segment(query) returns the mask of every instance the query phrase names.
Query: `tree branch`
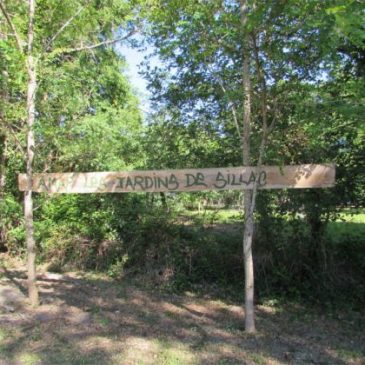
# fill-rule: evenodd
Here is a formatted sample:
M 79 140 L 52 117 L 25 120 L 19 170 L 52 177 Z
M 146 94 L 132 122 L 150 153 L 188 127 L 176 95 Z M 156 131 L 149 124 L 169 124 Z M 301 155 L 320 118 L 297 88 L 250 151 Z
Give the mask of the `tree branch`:
M 223 82 L 222 78 L 218 76 L 217 79 L 220 86 L 223 92 L 226 96 L 228 100 L 231 105 L 231 109 L 233 118 L 238 136 L 242 141 L 242 137 L 240 129 L 237 115 L 237 111 L 235 106 L 228 94 Z M 215 33 L 213 33 L 213 36 L 218 44 L 221 45 L 223 40 L 227 35 L 223 36 L 219 39 Z M 206 27 L 201 21 L 200 23 L 203 29 L 207 28 Z M 211 69 L 208 64 L 210 71 L 214 78 L 214 73 Z M 206 34 L 204 31 L 204 35 L 206 36 Z
M 0 118 L 0 124 L 3 124 L 5 131 L 9 131 L 11 134 L 15 142 L 15 146 L 19 151 L 21 153 L 22 157 L 25 157 L 26 153 L 25 149 L 24 148 L 18 138 L 16 133 L 13 129 L 13 128 L 10 124 L 6 123 L 4 119 Z
M 259 58 L 258 48 L 256 42 L 255 36 L 253 36 L 254 53 L 256 65 L 256 69 L 258 77 L 258 80 L 260 84 L 260 102 L 261 106 L 262 126 L 262 135 L 260 147 L 259 152 L 258 162 L 258 166 L 261 166 L 264 154 L 268 134 L 267 111 L 267 96 L 266 83 L 263 75 Z
M 103 46 L 111 45 L 127 39 L 129 38 L 137 32 L 137 29 L 133 29 L 126 35 L 125 36 L 110 40 L 105 41 L 91 45 L 87 46 L 82 46 L 75 48 L 66 49 L 61 51 L 60 54 L 66 54 L 73 53 L 85 50 L 90 50 Z
M 34 39 L 34 27 L 35 7 L 35 0 L 29 0 L 29 13 L 28 32 L 28 37 L 27 48 L 28 56 L 32 56 L 33 47 Z
M 233 102 L 229 96 L 227 90 L 224 85 L 222 78 L 221 78 L 218 76 L 216 76 L 216 78 L 221 88 L 223 93 L 227 98 L 231 108 L 232 114 L 236 129 L 238 135 L 240 139 L 242 138 L 241 131 L 240 131 L 236 108 Z M 213 72 L 209 64 L 207 64 L 209 70 L 213 77 L 215 77 Z
M 53 42 L 54 42 L 59 35 L 63 32 L 65 28 L 69 26 L 72 21 L 78 16 L 85 7 L 83 6 L 79 8 L 77 12 L 62 25 L 58 31 L 54 34 L 50 40 L 46 45 L 45 50 L 48 51 Z
M 0 9 L 3 14 L 15 37 L 18 49 L 23 53 L 23 48 L 22 43 L 23 43 L 17 31 L 15 26 L 11 20 L 9 15 L 2 1 L 0 1 Z
M 234 104 L 230 99 L 226 90 L 223 84 L 218 80 L 219 83 L 223 92 L 227 97 L 229 102 L 231 105 L 231 109 L 233 118 L 238 136 L 241 140 L 242 138 L 242 136 L 240 130 L 239 125 L 236 108 Z
M 274 99 L 274 106 L 273 117 L 272 121 L 268 127 L 268 133 L 272 133 L 271 132 L 275 126 L 277 118 L 278 110 L 277 101 L 278 100 Z

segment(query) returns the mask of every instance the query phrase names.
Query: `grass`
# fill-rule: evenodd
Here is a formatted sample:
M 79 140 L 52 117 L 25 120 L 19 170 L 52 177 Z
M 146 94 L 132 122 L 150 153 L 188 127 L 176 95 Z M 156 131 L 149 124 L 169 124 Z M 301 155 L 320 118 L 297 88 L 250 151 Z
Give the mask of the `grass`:
M 5 328 L 1 328 L 0 326 L 0 360 L 3 356 L 4 358 L 7 354 L 9 349 L 8 350 L 7 342 L 6 340 L 11 338 L 11 334 L 10 331 Z
M 334 222 L 329 222 L 327 228 L 327 232 L 330 236 L 332 241 L 336 242 L 340 242 L 349 238 L 349 237 L 353 237 L 357 238 L 362 241 L 365 239 L 365 222 L 341 221 Z
M 343 209 L 341 213 L 340 212 L 340 216 L 339 220 L 356 223 L 365 223 L 365 210 L 363 209 Z
M 243 220 L 242 212 L 240 210 L 228 209 L 208 209 L 200 211 L 194 210 L 185 210 L 182 216 L 190 218 L 195 224 L 225 224 L 242 222 Z
M 212 221 L 216 223 L 224 224 L 231 223 L 243 222 L 243 213 L 241 210 L 233 209 L 204 209 L 200 211 L 196 210 L 187 210 L 183 211 L 183 216 L 191 218 L 192 220 L 205 221 L 207 222 Z M 354 223 L 365 223 L 365 211 L 361 210 L 356 210 L 344 209 L 338 218 L 337 223 L 343 222 Z
M 362 352 L 358 350 L 351 350 L 339 348 L 335 350 L 340 358 L 344 361 L 348 362 L 353 361 L 357 361 L 361 362 L 365 354 L 365 349 L 363 350 L 364 352 Z
M 8 333 L 5 329 L 0 329 L 0 343 L 1 343 L 7 338 L 9 334 Z
M 327 229 L 327 234 L 331 242 L 335 244 L 339 244 L 343 243 L 346 244 L 350 243 L 354 244 L 358 247 L 365 247 L 365 213 L 359 212 L 355 212 L 351 213 L 345 210 L 340 216 L 338 220 L 334 222 L 329 222 Z
M 40 357 L 37 354 L 24 352 L 26 353 L 19 354 L 21 355 L 18 357 L 18 361 L 23 365 L 36 365 L 42 362 L 41 361 Z
M 267 359 L 262 354 L 258 353 L 254 353 L 250 355 L 251 360 L 255 363 L 253 364 L 261 365 L 265 365 L 267 363 Z
M 8 325 L 0 320 L 0 364 L 3 359 L 6 364 L 35 365 L 55 365 L 59 364 L 78 365 L 156 364 L 160 365 L 197 364 L 235 364 L 246 363 L 264 365 L 299 364 L 308 362 L 336 365 L 361 365 L 365 363 L 365 313 L 357 311 L 343 311 L 314 308 L 299 302 L 291 303 L 271 297 L 261 302 L 256 313 L 258 333 L 252 336 L 244 334 L 242 301 L 238 300 L 240 294 L 236 292 L 226 300 L 222 294 L 224 288 L 219 287 L 219 295 L 215 292 L 192 290 L 183 294 L 158 291 L 157 286 L 149 290 L 126 279 L 120 282 L 100 273 L 65 273 L 67 280 L 40 281 L 41 298 L 53 297 L 52 303 L 46 307 L 47 313 L 51 313 L 51 319 L 44 322 L 35 320 L 36 310 L 26 307 L 12 314 L 15 324 Z M 233 239 L 242 233 L 237 230 L 231 233 L 229 226 L 236 227 L 243 221 L 239 211 L 233 210 L 186 212 L 191 224 L 200 223 L 215 226 L 204 231 L 204 237 L 209 233 L 226 252 Z M 354 215 L 345 210 L 339 221 L 328 224 L 328 234 L 340 244 L 351 242 L 363 248 L 365 233 L 365 214 L 361 212 Z M 90 316 L 86 323 L 78 324 L 76 317 L 80 314 Z M 206 254 L 213 241 L 203 241 Z M 24 268 L 15 268 L 14 275 L 24 273 Z
M 336 244 L 350 242 L 348 241 L 355 242 L 360 245 L 365 245 L 365 212 L 362 210 L 356 210 L 344 209 L 337 220 L 333 222 L 329 222 L 326 229 L 327 236 L 332 243 Z M 184 216 L 189 218 L 194 225 L 225 225 L 241 223 L 243 224 L 243 216 L 241 211 L 229 209 L 222 209 L 218 210 L 185 211 Z
M 39 281 L 42 298 L 53 297 L 52 304 L 35 309 L 25 307 L 7 317 L 15 320 L 10 330 L 0 320 L 0 360 L 4 360 L 6 364 L 35 365 L 56 365 L 60 364 L 77 365 L 122 365 L 133 364 L 158 365 L 239 364 L 243 363 L 279 365 L 287 363 L 287 355 L 295 363 L 300 363 L 301 359 L 313 358 L 314 363 L 341 365 L 345 364 L 358 365 L 365 361 L 365 354 L 362 353 L 365 333 L 361 313 L 343 313 L 339 316 L 329 316 L 298 303 L 293 305 L 272 300 L 256 307 L 258 333 L 254 335 L 245 334 L 243 324 L 244 313 L 241 303 L 194 293 L 180 294 L 162 293 L 137 287 L 131 282 L 113 280 L 102 274 L 80 275 L 68 272 L 63 280 Z M 35 320 L 35 314 L 45 310 L 49 316 L 46 321 Z M 78 323 L 76 318 L 80 315 L 90 314 L 86 323 Z M 24 274 L 24 269 L 17 268 L 13 276 Z
M 188 364 L 192 363 L 193 357 L 188 348 L 179 344 L 173 343 L 164 339 L 156 340 L 158 348 L 158 353 L 156 356 L 156 363 L 163 365 L 173 365 Z

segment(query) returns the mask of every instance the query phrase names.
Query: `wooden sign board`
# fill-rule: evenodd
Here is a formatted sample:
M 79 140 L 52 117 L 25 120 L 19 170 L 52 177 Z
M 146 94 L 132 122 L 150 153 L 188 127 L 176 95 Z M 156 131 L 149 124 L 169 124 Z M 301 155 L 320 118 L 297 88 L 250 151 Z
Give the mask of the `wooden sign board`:
M 107 172 L 69 173 L 55 173 L 33 174 L 32 191 L 43 193 L 114 193 L 137 192 L 172 192 L 183 191 L 187 192 L 207 190 L 235 190 L 252 189 L 256 180 L 259 189 L 306 188 L 320 188 L 333 186 L 335 181 L 335 165 L 321 165 L 309 164 L 307 165 L 286 166 L 280 167 L 276 166 L 250 167 L 217 168 L 197 169 L 167 170 L 137 171 Z M 19 187 L 21 191 L 27 191 L 27 179 L 25 174 L 19 174 Z

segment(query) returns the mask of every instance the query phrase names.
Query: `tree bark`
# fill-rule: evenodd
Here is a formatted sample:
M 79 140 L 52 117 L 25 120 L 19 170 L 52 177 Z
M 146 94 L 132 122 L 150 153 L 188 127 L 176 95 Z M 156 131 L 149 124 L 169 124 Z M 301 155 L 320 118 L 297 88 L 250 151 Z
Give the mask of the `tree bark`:
M 0 203 L 4 198 L 5 194 L 6 180 L 7 159 L 8 133 L 5 122 L 4 107 L 8 101 L 8 83 L 7 85 L 8 78 L 6 73 L 3 73 L 2 87 L 0 91 L 0 124 L 5 125 L 3 130 L 0 129 Z M 0 222 L 0 252 L 6 251 L 6 239 L 7 233 L 5 221 L 2 225 Z M 7 40 L 6 35 L 1 35 L 0 40 Z
M 245 190 L 244 195 L 244 215 L 245 219 L 244 224 L 243 249 L 245 273 L 245 328 L 246 332 L 251 333 L 255 332 L 254 297 L 254 272 L 253 267 L 252 244 L 254 228 L 253 211 L 252 206 L 253 190 Z M 242 46 L 243 70 L 242 78 L 244 94 L 243 107 L 244 107 L 243 124 L 242 148 L 243 156 L 243 166 L 249 166 L 251 162 L 250 150 L 251 100 L 250 57 L 249 36 L 246 29 L 248 5 L 246 0 L 240 0 L 240 7 L 243 45 Z
M 28 83 L 27 86 L 27 147 L 26 170 L 28 189 L 25 193 L 24 200 L 25 222 L 26 232 L 27 254 L 28 286 L 28 294 L 32 306 L 37 306 L 39 302 L 38 290 L 36 282 L 36 247 L 34 237 L 33 212 L 32 182 L 33 172 L 33 165 L 35 146 L 33 127 L 35 119 L 35 95 L 37 86 L 36 75 L 36 63 L 32 55 L 34 35 L 34 22 L 35 0 L 29 0 L 29 16 L 28 37 L 27 60 Z
M 7 151 L 7 136 L 5 131 L 4 134 L 0 136 L 0 146 L 1 150 L 0 161 L 0 198 L 2 198 L 4 194 L 5 189 L 6 177 L 6 171 Z
M 6 172 L 7 150 L 7 135 L 5 131 L 4 134 L 0 136 L 0 150 L 1 148 L 0 157 L 0 202 L 4 197 L 5 193 L 6 177 Z M 0 225 L 0 251 L 6 251 L 6 237 L 7 233 L 6 230 L 6 225 L 4 224 L 5 225 Z

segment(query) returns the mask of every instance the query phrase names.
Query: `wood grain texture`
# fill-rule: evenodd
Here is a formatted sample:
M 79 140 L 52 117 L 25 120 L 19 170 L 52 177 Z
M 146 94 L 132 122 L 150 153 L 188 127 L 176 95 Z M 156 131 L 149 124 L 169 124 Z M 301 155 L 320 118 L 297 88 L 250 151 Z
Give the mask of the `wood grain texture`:
M 257 179 L 259 189 L 306 188 L 322 188 L 334 186 L 335 180 L 335 166 L 331 164 L 308 164 L 304 165 L 286 166 L 280 167 L 276 166 L 250 167 L 217 168 L 169 170 L 135 171 L 109 172 L 67 173 L 54 173 L 34 174 L 32 191 L 43 193 L 102 193 L 149 192 L 188 191 L 217 190 L 235 190 L 252 189 Z M 19 174 L 19 190 L 28 191 L 26 174 Z

